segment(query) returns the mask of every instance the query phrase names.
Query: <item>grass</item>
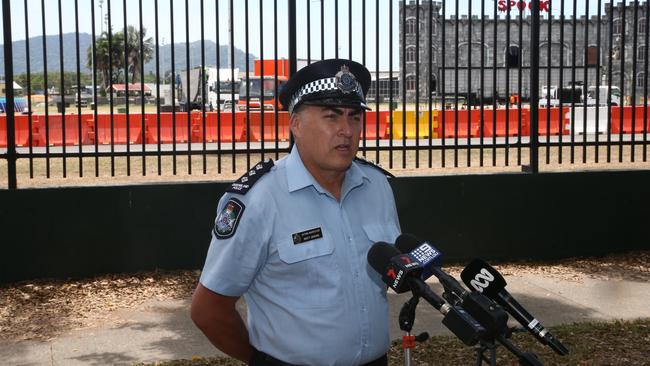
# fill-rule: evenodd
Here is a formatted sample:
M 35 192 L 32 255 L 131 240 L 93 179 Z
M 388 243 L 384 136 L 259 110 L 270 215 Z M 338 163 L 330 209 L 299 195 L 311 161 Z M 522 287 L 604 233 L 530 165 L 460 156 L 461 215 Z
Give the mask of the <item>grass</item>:
M 542 345 L 529 333 L 518 333 L 513 335 L 511 341 L 522 350 L 535 353 L 544 365 L 650 365 L 650 318 L 631 321 L 597 322 L 581 323 L 551 327 L 551 331 L 571 352 L 566 356 L 559 356 L 548 347 Z M 412 365 L 473 365 L 477 359 L 474 348 L 466 346 L 453 336 L 437 336 L 417 345 L 412 355 Z M 179 360 L 150 363 L 134 363 L 133 366 L 225 366 L 244 365 L 240 361 L 222 357 L 212 358 L 197 357 L 190 360 Z M 497 365 L 518 365 L 517 359 L 503 347 L 497 347 Z M 389 352 L 389 365 L 403 365 L 403 356 L 399 342 L 393 342 Z

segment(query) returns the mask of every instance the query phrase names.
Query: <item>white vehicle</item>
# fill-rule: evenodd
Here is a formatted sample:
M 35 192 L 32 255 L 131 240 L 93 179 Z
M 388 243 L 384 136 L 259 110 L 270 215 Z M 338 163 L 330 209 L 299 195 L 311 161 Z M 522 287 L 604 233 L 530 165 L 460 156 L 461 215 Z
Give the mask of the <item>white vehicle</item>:
M 543 86 L 540 93 L 539 98 L 539 107 L 546 107 L 548 103 L 551 107 L 559 107 L 560 101 L 558 94 L 558 86 Z M 549 94 L 550 96 L 550 104 L 549 101 Z
M 216 109 L 217 105 L 223 105 L 226 100 L 232 100 L 233 83 L 235 92 L 235 100 L 238 100 L 239 88 L 239 69 L 218 69 L 215 67 L 195 67 L 189 71 L 189 92 L 186 91 L 188 82 L 187 75 L 187 71 L 180 71 L 179 76 L 180 82 L 175 86 L 179 89 L 177 95 L 181 105 L 187 105 L 191 109 L 201 109 L 202 101 L 202 83 L 204 81 L 206 97 L 205 105 L 208 110 L 211 108 Z M 234 81 L 232 77 L 233 72 L 235 76 Z
M 601 106 L 607 106 L 608 102 L 609 86 L 598 86 L 598 104 Z M 615 86 L 611 86 L 611 106 L 621 106 L 621 93 L 619 88 Z M 588 88 L 587 99 L 587 106 L 596 106 L 596 86 L 591 86 Z

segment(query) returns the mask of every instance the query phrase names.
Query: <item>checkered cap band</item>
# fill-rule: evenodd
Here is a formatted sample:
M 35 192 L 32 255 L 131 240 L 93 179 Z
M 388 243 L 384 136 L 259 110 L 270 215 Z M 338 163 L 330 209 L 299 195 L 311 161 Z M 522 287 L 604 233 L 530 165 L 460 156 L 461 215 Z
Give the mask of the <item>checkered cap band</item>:
M 304 97 L 309 95 L 315 93 L 326 91 L 338 90 L 337 81 L 337 77 L 331 77 L 329 78 L 319 79 L 306 84 L 297 91 L 292 97 L 291 102 L 288 108 L 289 113 L 292 113 L 294 107 L 302 101 Z M 363 98 L 362 88 L 358 81 L 355 82 L 357 86 L 355 91 L 357 95 L 361 96 L 362 101 Z

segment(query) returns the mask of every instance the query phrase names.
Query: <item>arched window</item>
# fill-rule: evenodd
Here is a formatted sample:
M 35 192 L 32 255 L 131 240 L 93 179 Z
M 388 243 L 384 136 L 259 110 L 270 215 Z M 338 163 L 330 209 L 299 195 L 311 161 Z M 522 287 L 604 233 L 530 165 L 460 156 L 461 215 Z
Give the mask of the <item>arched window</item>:
M 613 34 L 616 35 L 621 35 L 623 32 L 623 23 L 621 19 L 620 18 L 613 20 Z
M 408 18 L 410 19 L 406 19 L 406 34 L 408 35 L 415 34 L 416 32 L 417 26 L 416 19 L 414 18 Z
M 511 67 L 519 67 L 521 59 L 520 56 L 520 51 L 519 46 L 515 45 L 511 45 L 506 49 L 505 58 L 505 62 L 506 66 Z
M 415 76 L 411 75 L 410 75 L 406 77 L 406 90 L 409 91 L 414 91 L 416 88 L 416 81 Z
M 416 47 L 414 46 L 408 46 L 406 49 L 406 62 L 415 62 L 416 60 Z
M 644 72 L 641 72 L 637 74 L 636 87 L 638 89 L 643 89 L 645 84 L 645 76 Z
M 646 18 L 640 18 L 638 21 L 638 33 L 641 34 L 646 34 L 647 24 Z
M 432 25 L 432 34 L 433 36 L 437 36 L 438 34 L 438 24 L 437 20 L 433 20 Z
M 598 61 L 599 57 L 598 52 L 598 47 L 594 45 L 590 45 L 587 49 L 587 66 L 597 66 Z
M 645 61 L 646 57 L 646 49 L 645 45 L 639 45 L 637 49 L 637 60 L 642 62 Z
M 476 67 L 481 67 L 481 52 L 483 49 L 485 60 L 485 66 L 489 65 L 489 54 L 487 46 L 482 44 L 478 42 L 473 42 L 471 45 L 471 64 L 469 66 Z M 464 67 L 468 66 L 468 46 L 469 48 L 470 46 L 468 43 L 461 43 L 458 48 L 460 59 L 460 66 Z

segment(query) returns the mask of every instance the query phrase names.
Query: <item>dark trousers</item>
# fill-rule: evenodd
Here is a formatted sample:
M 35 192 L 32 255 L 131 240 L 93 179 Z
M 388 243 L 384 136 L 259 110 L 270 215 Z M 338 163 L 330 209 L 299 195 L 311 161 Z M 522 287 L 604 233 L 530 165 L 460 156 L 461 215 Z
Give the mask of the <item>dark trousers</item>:
M 250 366 L 297 366 L 292 364 L 279 360 L 263 352 L 255 350 L 252 360 L 251 358 Z M 383 356 L 375 360 L 370 362 L 361 366 L 387 366 L 388 362 L 387 355 L 383 355 Z

